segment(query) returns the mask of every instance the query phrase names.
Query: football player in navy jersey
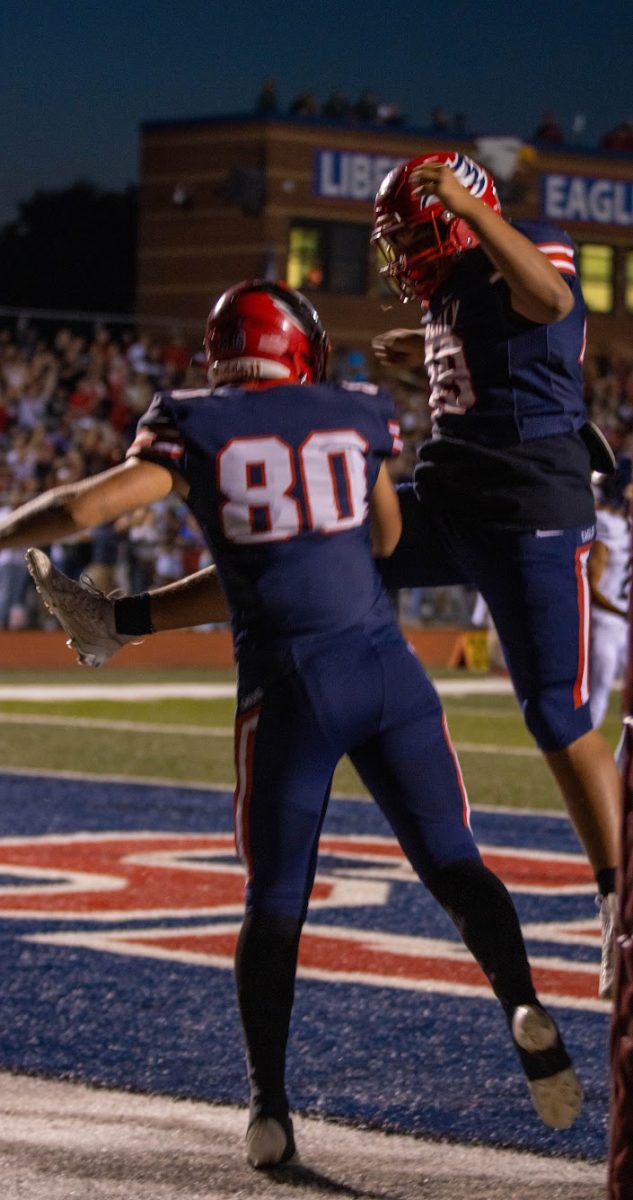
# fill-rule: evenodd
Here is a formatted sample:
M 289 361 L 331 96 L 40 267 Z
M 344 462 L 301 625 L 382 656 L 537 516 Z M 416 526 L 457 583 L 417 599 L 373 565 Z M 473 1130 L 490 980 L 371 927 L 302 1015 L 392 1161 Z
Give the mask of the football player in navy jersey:
M 185 499 L 204 532 L 229 603 L 238 665 L 235 814 L 236 844 L 246 870 L 246 913 L 236 949 L 236 979 L 252 1095 L 246 1153 L 254 1167 L 277 1165 L 293 1157 L 294 1141 L 285 1082 L 285 1061 L 300 935 L 316 870 L 318 844 L 334 770 L 342 754 L 352 754 L 415 871 L 452 918 L 500 1000 L 540 1118 L 555 1129 L 569 1126 L 581 1108 L 582 1091 L 554 1021 L 537 1001 L 517 915 L 506 888 L 483 864 L 472 835 L 466 791 L 436 691 L 399 631 L 372 554 L 388 555 L 400 536 L 400 512 L 385 464 L 400 442 L 391 399 L 370 386 L 341 387 L 324 382 L 328 342 L 316 312 L 304 297 L 283 285 L 255 282 L 235 286 L 221 297 L 209 316 L 205 340 L 211 383 L 209 390 L 158 393 L 141 421 L 126 464 L 84 481 L 57 488 L 22 507 L 0 525 L 0 546 L 53 541 L 175 491 Z M 31 549 L 27 557 L 40 591 L 84 657 L 104 655 L 103 627 L 114 614 L 107 651 L 135 633 L 127 600 L 110 601 L 61 575 L 42 551 Z M 206 611 L 207 621 L 222 612 L 221 595 Z M 165 590 L 149 601 L 152 618 L 160 609 Z
M 585 308 L 577 274 L 574 244 L 562 229 L 532 222 L 508 223 L 502 216 L 494 183 L 487 171 L 464 154 L 445 152 L 421 155 L 397 167 L 385 178 L 376 198 L 373 240 L 384 256 L 383 274 L 403 302 L 416 301 L 423 307 L 420 331 L 393 330 L 374 341 L 381 363 L 425 369 L 429 378 L 433 436 L 421 446 L 413 483 L 399 488 L 404 533 L 395 552 L 380 568 L 389 588 L 470 583 L 482 594 L 490 612 L 525 720 L 556 779 L 577 832 L 596 874 L 602 928 L 602 959 L 598 992 L 605 998 L 612 994 L 617 911 L 615 877 L 619 848 L 620 781 L 610 746 L 592 726 L 589 698 L 589 645 L 590 605 L 587 564 L 596 529 L 590 470 L 611 468 L 608 446 L 588 421 L 583 400 L 581 368 L 585 336 Z

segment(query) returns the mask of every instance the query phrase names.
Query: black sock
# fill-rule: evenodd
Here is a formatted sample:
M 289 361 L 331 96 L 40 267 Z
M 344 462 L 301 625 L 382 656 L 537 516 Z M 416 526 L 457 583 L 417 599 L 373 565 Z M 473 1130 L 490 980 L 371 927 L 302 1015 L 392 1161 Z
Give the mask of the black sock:
M 616 868 L 603 868 L 595 873 L 595 875 L 600 895 L 604 897 L 616 890 Z
M 153 633 L 154 629 L 150 615 L 150 597 L 148 592 L 142 594 L 122 597 L 114 601 L 114 618 L 116 632 L 123 635 L 134 636 L 141 636 Z
M 486 974 L 510 1021 L 516 1006 L 534 1003 L 536 996 L 518 917 L 511 898 L 503 882 L 479 860 L 463 859 L 440 869 L 428 883 L 429 889 L 453 920 L 466 945 Z
M 288 1102 L 285 1087 L 285 1068 L 287 1040 L 293 1001 L 297 956 L 302 923 L 299 919 L 264 913 L 250 913 L 244 920 L 236 948 L 235 969 L 238 999 L 245 1038 L 251 1095 L 250 1120 L 260 1116 L 273 1117 L 284 1123 L 288 1114 Z

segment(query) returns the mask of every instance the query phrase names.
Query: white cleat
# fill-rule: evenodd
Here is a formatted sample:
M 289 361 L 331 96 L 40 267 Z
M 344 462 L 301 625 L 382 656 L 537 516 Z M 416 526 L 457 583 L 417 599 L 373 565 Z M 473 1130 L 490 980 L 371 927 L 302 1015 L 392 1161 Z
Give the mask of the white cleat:
M 289 1120 L 287 1129 L 275 1118 L 258 1117 L 249 1125 L 246 1135 L 246 1154 L 248 1162 L 255 1168 L 272 1167 L 288 1162 L 295 1154 L 295 1148 L 292 1125 Z
M 597 901 L 601 925 L 601 959 L 598 994 L 601 999 L 611 999 L 613 995 L 615 969 L 616 943 L 618 919 L 618 896 L 612 892 L 605 896 L 598 896 Z
M 515 1008 L 513 1016 L 511 1030 L 528 1081 L 528 1085 L 535 1110 L 544 1124 L 555 1129 L 565 1129 L 571 1126 L 581 1110 L 583 1099 L 583 1091 L 561 1039 L 556 1024 L 549 1014 L 539 1005 L 525 1005 Z
M 74 581 L 57 569 L 42 550 L 31 548 L 26 551 L 25 559 L 36 588 L 49 612 L 54 615 L 68 636 L 67 646 L 76 651 L 79 664 L 90 667 L 99 667 L 107 661 L 125 644 L 138 642 L 138 638 L 117 633 L 114 616 L 114 600 L 96 588 L 88 576 L 83 576 L 81 582 Z

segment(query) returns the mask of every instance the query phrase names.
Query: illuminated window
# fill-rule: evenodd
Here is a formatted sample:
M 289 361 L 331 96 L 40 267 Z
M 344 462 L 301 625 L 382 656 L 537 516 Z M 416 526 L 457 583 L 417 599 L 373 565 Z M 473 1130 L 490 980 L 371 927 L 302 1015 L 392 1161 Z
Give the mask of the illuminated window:
M 309 287 L 316 288 L 322 286 L 323 276 L 323 262 L 322 241 L 320 230 L 315 226 L 293 226 L 290 230 L 288 259 L 286 275 L 287 282 L 290 286 L 301 290 Z
M 633 312 L 633 252 L 626 252 L 624 262 L 624 304 L 626 312 Z
M 286 280 L 290 286 L 307 291 L 316 290 L 354 294 L 364 294 L 367 286 L 367 268 L 369 229 L 365 226 L 352 223 L 316 222 L 293 225 L 290 230 Z
M 581 284 L 587 308 L 590 312 L 607 313 L 612 311 L 614 290 L 613 280 L 614 252 L 612 247 L 600 244 L 586 244 L 579 246 L 579 260 Z M 631 281 L 633 287 L 633 275 Z

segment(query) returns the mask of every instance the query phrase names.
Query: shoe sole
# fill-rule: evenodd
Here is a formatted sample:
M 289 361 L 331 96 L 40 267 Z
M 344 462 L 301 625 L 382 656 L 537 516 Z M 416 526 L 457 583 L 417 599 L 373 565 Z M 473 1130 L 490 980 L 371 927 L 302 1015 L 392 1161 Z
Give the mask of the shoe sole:
M 548 1127 L 558 1130 L 568 1129 L 581 1111 L 583 1100 L 583 1090 L 573 1068 L 569 1067 L 561 1072 L 541 1080 L 528 1081 L 528 1085 L 534 1107 L 539 1117 Z
M 87 650 L 80 649 L 57 606 L 55 602 L 51 597 L 47 584 L 44 578 L 44 567 L 38 560 L 44 555 L 38 550 L 34 548 L 26 550 L 25 560 L 36 589 L 49 613 L 54 616 L 68 637 L 66 645 L 77 653 L 78 662 L 82 665 L 94 668 L 101 666 L 106 659 L 103 655 Z
M 533 1105 L 539 1117 L 548 1127 L 559 1130 L 570 1127 L 580 1112 L 583 1101 L 583 1091 L 579 1080 L 564 1050 L 556 1024 L 545 1010 L 536 1005 L 519 1006 L 512 1016 L 512 1035 L 518 1047 L 529 1055 L 539 1055 L 559 1051 L 557 1056 L 560 1064 L 561 1054 L 568 1065 L 549 1075 L 527 1080 Z M 529 1070 L 524 1062 L 524 1069 Z

